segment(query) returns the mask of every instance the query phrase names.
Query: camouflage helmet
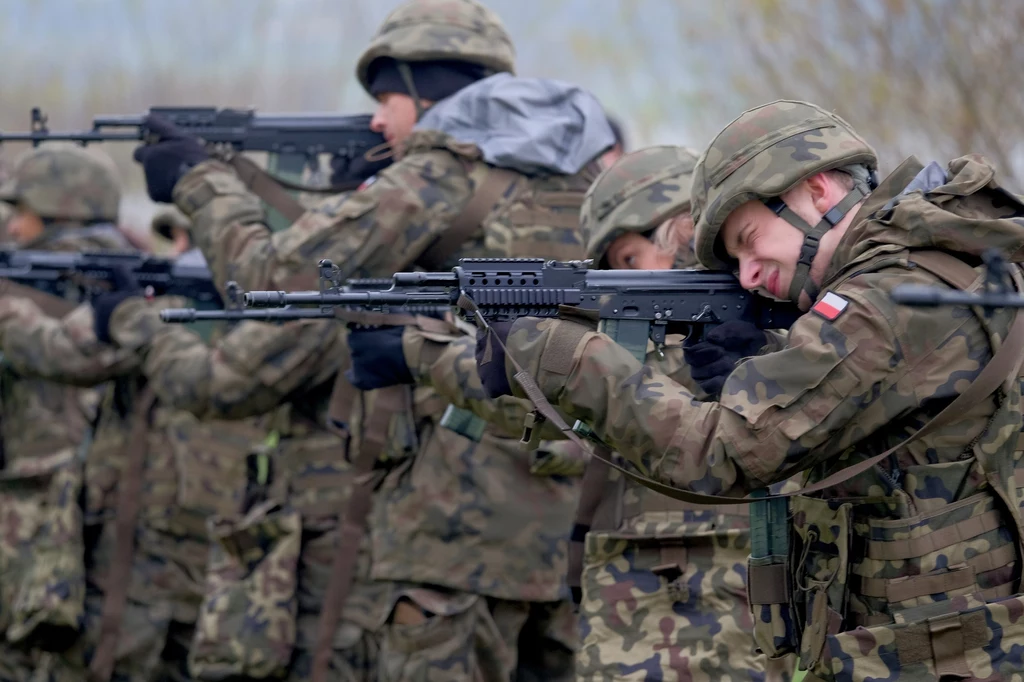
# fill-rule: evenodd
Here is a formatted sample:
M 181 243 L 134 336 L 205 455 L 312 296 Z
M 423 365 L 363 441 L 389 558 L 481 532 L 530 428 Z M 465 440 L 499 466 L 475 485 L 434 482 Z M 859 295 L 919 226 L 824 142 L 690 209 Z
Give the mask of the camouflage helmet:
M 190 221 L 180 210 L 175 207 L 171 206 L 158 211 L 153 217 L 151 221 L 151 230 L 158 235 L 168 240 L 173 240 L 173 228 L 189 229 L 191 225 Z
M 117 221 L 121 189 L 113 163 L 109 158 L 74 145 L 52 144 L 32 149 L 19 159 L 10 177 L 0 188 L 0 200 L 24 206 L 44 219 L 79 222 Z
M 366 91 L 370 90 L 369 73 L 371 63 L 377 59 L 387 57 L 402 62 L 437 60 L 459 60 L 481 65 L 494 71 L 515 73 L 515 51 L 510 37 L 496 14 L 475 0 L 412 0 L 400 6 L 389 14 L 358 61 L 356 69 L 357 77 Z
M 789 294 L 790 300 L 797 300 L 801 291 L 806 291 L 813 301 L 818 293 L 808 275 L 821 235 L 841 220 L 851 207 L 863 199 L 873 187 L 877 162 L 875 151 L 847 122 L 837 115 L 807 102 L 780 100 L 746 111 L 722 130 L 701 156 L 694 172 L 692 191 L 692 211 L 695 221 L 696 256 L 703 266 L 713 269 L 735 269 L 735 263 L 717 242 L 722 225 L 733 210 L 752 199 L 762 201 L 780 216 L 805 233 L 804 245 Z M 851 172 L 855 188 L 815 226 L 810 226 L 787 207 L 778 197 L 808 178 L 821 172 L 836 169 Z
M 601 173 L 586 193 L 581 210 L 580 230 L 587 249 L 587 257 L 592 259 L 601 267 L 611 244 L 625 232 L 646 233 L 654 230 L 667 219 L 689 210 L 691 177 L 699 155 L 693 150 L 676 146 L 654 146 L 626 154 Z

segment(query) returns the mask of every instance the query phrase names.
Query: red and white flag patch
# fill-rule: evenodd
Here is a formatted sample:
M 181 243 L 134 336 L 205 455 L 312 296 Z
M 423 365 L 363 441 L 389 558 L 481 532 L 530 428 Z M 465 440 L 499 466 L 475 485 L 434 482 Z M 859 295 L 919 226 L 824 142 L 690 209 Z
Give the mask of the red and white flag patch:
M 827 320 L 833 321 L 839 317 L 845 310 L 848 306 L 848 300 L 832 292 L 827 292 L 824 297 L 813 306 L 812 310 Z

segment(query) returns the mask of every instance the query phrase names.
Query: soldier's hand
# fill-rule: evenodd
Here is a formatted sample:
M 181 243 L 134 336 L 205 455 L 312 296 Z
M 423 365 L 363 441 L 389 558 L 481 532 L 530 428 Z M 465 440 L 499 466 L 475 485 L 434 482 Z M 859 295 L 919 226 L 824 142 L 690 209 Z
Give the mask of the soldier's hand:
M 112 289 L 95 297 L 92 301 L 92 305 L 94 321 L 94 333 L 97 339 L 103 343 L 109 344 L 113 343 L 110 333 L 110 321 L 114 311 L 121 303 L 130 298 L 144 295 L 144 291 L 130 270 L 119 267 L 112 270 Z
M 717 400 L 725 381 L 742 359 L 756 355 L 767 343 L 765 332 L 751 323 L 738 320 L 731 320 L 709 330 L 704 339 L 698 342 L 684 345 L 683 352 L 692 377 L 704 391 Z
M 370 390 L 404 384 L 413 384 L 414 380 L 406 362 L 402 344 L 403 326 L 391 327 L 358 327 L 354 326 L 349 329 L 348 340 L 352 364 L 350 369 L 346 371 L 346 376 L 355 387 L 361 390 Z
M 145 128 L 157 141 L 138 147 L 134 153 L 134 159 L 142 165 L 145 173 L 148 194 L 153 201 L 164 203 L 173 203 L 173 188 L 180 178 L 192 167 L 209 158 L 209 154 L 198 140 L 188 135 L 176 126 L 158 115 L 148 115 L 145 120 Z
M 503 345 L 507 341 L 513 322 L 497 322 L 491 324 L 489 330 L 478 330 L 475 354 L 478 372 L 485 391 L 489 398 L 495 398 L 505 395 L 512 395 L 512 390 L 508 380 L 505 367 L 506 355 Z

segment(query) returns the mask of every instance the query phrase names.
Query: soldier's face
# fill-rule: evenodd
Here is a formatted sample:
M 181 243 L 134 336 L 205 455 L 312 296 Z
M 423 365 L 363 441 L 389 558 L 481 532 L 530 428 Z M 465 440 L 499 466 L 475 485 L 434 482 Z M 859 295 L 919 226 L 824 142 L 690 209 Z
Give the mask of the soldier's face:
M 381 133 L 387 141 L 393 145 L 402 143 L 411 133 L 417 119 L 417 113 L 414 101 L 410 96 L 399 93 L 381 93 L 378 97 L 378 106 L 371 120 L 370 126 L 373 131 Z
M 740 284 L 747 290 L 759 290 L 776 298 L 785 298 L 797 264 L 804 235 L 796 228 L 777 216 L 760 201 L 750 201 L 735 209 L 726 219 L 720 236 L 729 255 L 738 260 Z
M 720 236 L 727 252 L 739 262 L 739 280 L 745 289 L 766 293 L 774 298 L 787 299 L 790 285 L 795 273 L 804 239 L 804 233 L 766 207 L 762 202 L 754 200 L 742 205 L 730 213 L 723 225 Z M 848 190 L 824 174 L 817 174 L 781 197 L 788 207 L 812 226 L 817 224 L 825 213 L 845 196 Z M 812 262 L 811 279 L 820 285 L 827 265 L 853 215 L 852 210 L 842 222 L 822 237 L 817 253 Z
M 8 235 L 19 245 L 26 245 L 38 239 L 44 231 L 44 224 L 41 218 L 33 212 L 23 207 L 18 207 L 15 213 L 9 220 L 6 227 Z
M 612 269 L 663 270 L 671 269 L 673 262 L 673 255 L 665 252 L 657 247 L 649 238 L 637 233 L 626 233 L 618 237 L 609 247 L 607 254 L 608 262 Z

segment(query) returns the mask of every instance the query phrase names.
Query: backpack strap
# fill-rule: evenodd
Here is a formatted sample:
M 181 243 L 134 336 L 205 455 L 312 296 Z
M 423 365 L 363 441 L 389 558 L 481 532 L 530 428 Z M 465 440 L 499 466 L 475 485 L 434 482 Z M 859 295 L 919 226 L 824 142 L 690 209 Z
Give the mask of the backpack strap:
M 459 247 L 471 238 L 487 216 L 522 176 L 517 172 L 507 169 L 489 166 L 486 174 L 474 190 L 472 195 L 462 210 L 452 221 L 450 226 L 422 253 L 415 263 L 428 271 L 441 271 Z

